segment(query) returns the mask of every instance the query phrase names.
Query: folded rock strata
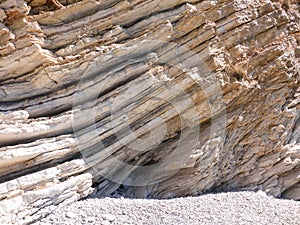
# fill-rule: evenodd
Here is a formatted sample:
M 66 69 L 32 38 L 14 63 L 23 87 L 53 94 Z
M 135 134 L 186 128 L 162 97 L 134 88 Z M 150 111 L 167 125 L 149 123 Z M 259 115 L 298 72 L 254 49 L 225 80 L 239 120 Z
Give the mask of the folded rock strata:
M 0 224 L 27 224 L 46 214 L 43 210 L 46 206 L 69 203 L 84 197 L 93 192 L 102 195 L 119 193 L 142 197 L 165 198 L 199 194 L 207 191 L 242 190 L 262 190 L 273 196 L 300 200 L 300 76 L 299 72 L 300 40 L 300 17 L 298 1 L 256 0 L 155 0 L 143 1 L 61 0 L 57 1 L 35 0 L 1 0 L 0 5 L 0 208 Z

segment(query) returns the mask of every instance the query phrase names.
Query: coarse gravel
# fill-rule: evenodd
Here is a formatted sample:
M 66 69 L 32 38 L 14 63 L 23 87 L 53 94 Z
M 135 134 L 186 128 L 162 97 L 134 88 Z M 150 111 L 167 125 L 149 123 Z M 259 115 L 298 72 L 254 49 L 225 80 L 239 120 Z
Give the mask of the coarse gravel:
M 39 221 L 34 223 L 36 225 L 53 224 L 62 225 L 68 224 L 73 225 L 89 224 L 112 225 L 116 224 L 129 225 L 149 225 L 161 224 L 172 225 L 241 225 L 300 225 L 300 202 L 291 200 L 278 199 L 268 196 L 263 192 L 234 192 L 210 194 L 194 197 L 187 197 L 161 200 L 155 199 L 131 199 L 122 197 L 118 198 L 107 197 L 103 198 L 88 198 L 63 207 L 58 207 L 47 216 Z

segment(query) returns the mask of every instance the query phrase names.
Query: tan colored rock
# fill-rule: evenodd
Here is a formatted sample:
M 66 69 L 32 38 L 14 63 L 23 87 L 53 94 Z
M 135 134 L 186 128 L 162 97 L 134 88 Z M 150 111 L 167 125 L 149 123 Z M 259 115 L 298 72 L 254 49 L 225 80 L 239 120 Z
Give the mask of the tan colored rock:
M 118 193 L 144 197 L 159 197 L 163 198 L 199 194 L 207 191 L 246 190 L 262 190 L 276 197 L 300 199 L 300 77 L 299 72 L 300 14 L 297 2 L 291 0 L 289 4 L 268 0 L 226 0 L 222 1 L 170 0 L 130 1 L 62 0 L 58 2 L 39 0 L 3 0 L 0 5 L 0 224 L 26 224 L 45 215 L 44 208 L 51 205 L 66 204 L 91 194 L 93 182 L 95 187 L 94 194 L 104 195 Z

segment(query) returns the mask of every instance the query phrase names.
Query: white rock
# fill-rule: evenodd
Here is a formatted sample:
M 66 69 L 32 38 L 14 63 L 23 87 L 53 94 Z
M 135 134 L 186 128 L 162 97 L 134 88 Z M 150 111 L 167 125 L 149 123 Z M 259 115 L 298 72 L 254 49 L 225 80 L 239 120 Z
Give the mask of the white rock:
M 65 216 L 68 218 L 76 218 L 77 216 L 77 214 L 73 212 L 66 212 Z
M 102 221 L 101 225 L 110 225 L 111 223 L 107 220 L 103 220 L 105 221 Z
M 116 216 L 112 214 L 102 214 L 102 218 L 105 220 L 112 222 L 116 219 Z

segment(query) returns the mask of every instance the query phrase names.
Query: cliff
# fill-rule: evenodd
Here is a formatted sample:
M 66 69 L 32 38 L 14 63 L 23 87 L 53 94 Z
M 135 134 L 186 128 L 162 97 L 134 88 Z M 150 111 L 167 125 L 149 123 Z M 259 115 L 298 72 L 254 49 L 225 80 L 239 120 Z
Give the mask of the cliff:
M 178 196 L 195 195 L 210 191 L 247 190 L 262 190 L 273 196 L 300 200 L 300 79 L 299 67 L 300 45 L 300 17 L 298 1 L 256 0 L 127 0 L 1 0 L 0 7 L 0 208 L 0 224 L 25 224 L 44 216 L 43 210 L 46 206 L 70 203 L 91 194 L 107 195 L 120 193 L 140 197 L 168 198 Z

